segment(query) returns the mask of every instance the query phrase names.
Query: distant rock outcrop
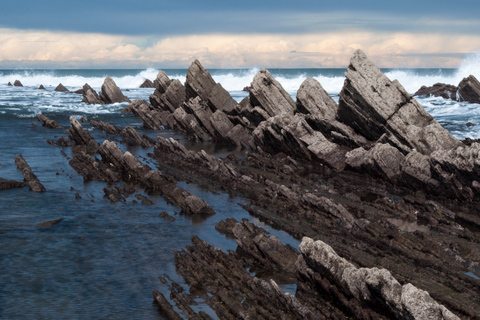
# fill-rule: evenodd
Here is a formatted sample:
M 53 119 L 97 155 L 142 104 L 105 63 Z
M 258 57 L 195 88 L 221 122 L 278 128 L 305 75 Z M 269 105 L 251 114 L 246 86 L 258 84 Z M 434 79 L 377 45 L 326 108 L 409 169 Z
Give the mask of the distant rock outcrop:
M 151 80 L 147 79 L 140 85 L 140 88 L 155 88 L 155 85 Z
M 419 90 L 414 93 L 414 96 L 427 96 L 442 97 L 446 99 L 449 99 L 456 100 L 456 97 L 457 87 L 453 85 L 441 83 L 437 83 L 432 86 L 428 87 L 426 86 L 422 86 Z
M 38 89 L 41 90 L 46 90 L 46 88 L 41 84 Z
M 432 96 L 436 97 L 440 96 L 446 99 L 455 100 L 460 102 L 465 101 L 467 102 L 480 104 L 480 83 L 473 75 L 469 75 L 469 76 L 465 78 L 456 86 L 448 84 L 437 83 L 430 87 L 423 86 L 413 95 L 418 96 Z
M 44 126 L 51 129 L 55 129 L 62 128 L 62 126 L 55 121 L 50 119 L 44 115 L 40 114 L 37 115 L 39 121 L 43 122 L 43 126 Z
M 23 87 L 23 85 L 19 80 L 15 80 L 14 85 L 14 86 L 19 87 Z
M 95 90 L 91 88 L 88 84 L 85 84 L 83 87 L 83 97 L 82 102 L 84 102 L 88 104 L 102 104 L 104 103 L 100 98 Z
M 55 89 L 55 91 L 60 92 L 69 92 L 69 90 L 64 86 L 60 83 Z
M 109 104 L 125 102 L 131 102 L 129 98 L 123 95 L 123 94 L 114 81 L 111 77 L 107 76 L 104 81 L 103 86 L 102 84 L 100 95 L 99 93 L 100 100 L 102 100 L 105 104 Z

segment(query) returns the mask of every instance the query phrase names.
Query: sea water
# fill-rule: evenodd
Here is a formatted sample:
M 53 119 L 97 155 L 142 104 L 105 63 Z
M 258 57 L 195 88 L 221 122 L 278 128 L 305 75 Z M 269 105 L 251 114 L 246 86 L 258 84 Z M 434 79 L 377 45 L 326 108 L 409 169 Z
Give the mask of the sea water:
M 55 92 L 54 88 L 61 83 L 73 92 L 87 83 L 98 91 L 107 75 L 111 77 L 130 99 L 147 99 L 154 89 L 138 88 L 147 79 L 154 80 L 159 70 L 82 70 L 0 70 L 0 178 L 22 181 L 24 176 L 15 168 L 14 157 L 21 153 L 48 192 L 35 194 L 26 188 L 0 191 L 0 318 L 12 319 L 159 319 L 151 292 L 159 289 L 168 299 L 169 289 L 158 280 L 165 274 L 187 288 L 175 271 L 173 250 L 180 250 L 189 244 L 193 234 L 224 250 L 236 250 L 236 241 L 224 237 L 215 230 L 215 223 L 234 216 L 237 220 L 246 218 L 263 227 L 283 241 L 297 248 L 299 242 L 286 234 L 263 225 L 239 206 L 244 200 L 230 197 L 226 194 L 214 194 L 195 185 L 179 182 L 180 186 L 205 200 L 216 211 L 216 215 L 202 220 L 176 214 L 180 210 L 166 203 L 162 198 L 146 195 L 154 202 L 154 206 L 145 206 L 136 202 L 133 196 L 125 202 L 112 203 L 104 197 L 103 188 L 112 186 L 98 182 L 85 182 L 67 162 L 73 156 L 71 148 L 53 147 L 46 143 L 46 139 L 57 140 L 69 125 L 69 116 L 107 122 L 123 127 L 130 125 L 138 128 L 141 134 L 147 134 L 153 138 L 158 135 L 176 138 L 195 150 L 205 146 L 189 143 L 182 134 L 169 130 L 155 131 L 141 129 L 142 121 L 131 114 L 121 114 L 126 103 L 107 105 L 87 105 L 81 102 L 83 96 L 69 92 Z M 480 138 L 480 104 L 461 103 L 440 98 L 418 97 L 418 102 L 457 138 Z M 397 79 L 412 94 L 422 86 L 441 82 L 455 85 L 471 73 L 480 79 L 479 57 L 465 61 L 458 69 L 387 69 L 383 70 L 390 79 Z M 316 78 L 336 101 L 343 85 L 345 69 L 271 69 L 270 71 L 294 99 L 300 84 L 308 77 Z M 243 88 L 249 86 L 258 69 L 210 69 L 210 73 L 238 102 L 247 95 Z M 156 164 L 146 155 L 153 150 L 118 142 L 123 151 L 130 151 L 152 167 Z M 44 114 L 60 123 L 64 129 L 47 129 L 35 118 L 39 114 Z M 98 142 L 115 138 L 85 123 L 85 127 Z M 178 69 L 166 69 L 167 76 L 184 81 L 188 70 Z M 49 228 L 38 227 L 38 223 L 63 218 L 61 222 Z M 173 222 L 167 222 L 158 216 L 164 210 L 177 219 Z M 224 149 L 209 148 L 208 152 L 218 156 L 226 155 Z M 285 291 L 295 293 L 294 284 L 281 284 Z M 201 303 L 196 310 L 203 310 L 215 317 L 206 305 Z M 25 87 L 6 86 L 19 79 Z M 467 121 L 479 125 L 467 128 Z M 46 86 L 46 90 L 38 90 L 40 85 Z

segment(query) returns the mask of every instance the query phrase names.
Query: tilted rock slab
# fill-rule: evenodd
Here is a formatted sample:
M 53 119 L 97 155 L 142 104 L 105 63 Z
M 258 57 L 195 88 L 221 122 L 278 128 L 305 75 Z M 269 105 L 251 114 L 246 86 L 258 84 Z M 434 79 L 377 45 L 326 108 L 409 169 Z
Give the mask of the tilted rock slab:
M 44 115 L 40 114 L 39 113 L 37 117 L 39 121 L 43 122 L 43 126 L 53 129 L 62 128 L 62 126 L 55 121 L 50 119 Z
M 352 264 L 338 255 L 330 246 L 319 240 L 315 241 L 305 236 L 299 248 L 302 254 L 297 261 L 297 271 L 306 278 L 315 279 L 317 272 L 321 277 L 325 277 L 340 288 L 346 295 L 359 301 L 363 306 L 380 310 L 385 310 L 387 316 L 399 319 L 460 319 L 442 305 L 433 300 L 427 292 L 417 288 L 409 283 L 402 286 L 391 274 L 388 270 L 375 268 L 357 268 Z
M 95 90 L 90 87 L 90 85 L 86 84 L 83 87 L 83 97 L 82 102 L 84 102 L 88 104 L 104 104 L 104 103 L 100 98 Z
M 123 94 L 114 81 L 111 77 L 107 76 L 104 81 L 104 82 L 101 87 L 101 91 L 99 96 L 102 101 L 106 104 L 109 104 L 125 102 L 131 102 L 129 98 L 123 95 Z
M 69 135 L 70 140 L 74 142 L 74 145 L 85 146 L 88 153 L 96 153 L 99 147 L 99 145 L 89 132 L 87 132 L 79 122 L 78 120 L 73 117 L 70 117 L 70 121 L 71 125 L 69 129 L 65 132 Z
M 209 95 L 216 83 L 213 79 L 210 74 L 201 64 L 196 58 L 191 64 L 188 70 L 185 83 L 186 95 L 187 100 L 194 98 L 198 96 L 204 101 L 208 101 Z
M 467 101 L 471 103 L 475 103 L 480 104 L 480 83 L 472 74 L 461 81 L 458 86 L 458 90 L 456 95 L 458 101 Z
M 29 186 L 32 191 L 37 192 L 45 192 L 46 190 L 44 186 L 42 185 L 37 177 L 33 172 L 30 167 L 20 153 L 19 155 L 15 157 L 15 162 L 19 171 L 22 171 L 23 177 L 24 175 L 24 180 Z
M 264 69 L 258 72 L 251 83 L 250 96 L 250 102 L 253 107 L 259 107 L 266 111 L 266 112 L 270 117 L 286 113 L 292 114 L 296 108 L 296 104 L 288 93 L 284 89 L 278 81 L 274 79 L 274 78 L 268 70 Z
M 346 78 L 340 95 L 337 119 L 350 126 L 370 140 L 375 141 L 388 132 L 395 136 L 400 142 L 410 148 L 427 155 L 436 150 L 449 149 L 462 145 L 460 141 L 455 138 L 446 130 L 431 116 L 423 108 L 401 85 L 398 81 L 390 81 L 377 66 L 372 63 L 361 50 L 357 50 L 351 59 L 350 64 L 345 74 Z
M 324 89 L 318 81 L 312 78 L 307 78 L 301 85 L 297 92 L 297 97 L 296 107 L 298 112 L 317 116 L 324 119 L 334 120 L 336 116 L 338 107 L 333 99 Z

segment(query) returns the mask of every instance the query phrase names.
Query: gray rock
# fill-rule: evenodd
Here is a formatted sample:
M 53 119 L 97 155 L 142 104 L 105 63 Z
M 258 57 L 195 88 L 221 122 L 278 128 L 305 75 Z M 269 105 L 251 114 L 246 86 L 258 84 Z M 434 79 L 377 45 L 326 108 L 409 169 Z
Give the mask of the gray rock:
M 397 319 L 460 319 L 455 315 L 432 299 L 428 293 L 408 283 L 402 286 L 391 274 L 388 270 L 375 268 L 357 268 L 352 264 L 338 255 L 330 246 L 319 240 L 315 241 L 305 236 L 300 245 L 301 254 L 296 263 L 297 271 L 306 279 L 312 279 L 324 277 L 341 290 L 343 294 L 356 300 L 361 304 L 367 307 L 379 306 Z
M 70 117 L 70 121 L 71 125 L 69 129 L 65 132 L 69 135 L 70 140 L 74 142 L 74 144 L 81 146 L 85 146 L 88 153 L 96 153 L 99 147 L 99 145 L 95 140 L 82 126 L 75 117 Z
M 210 118 L 210 123 L 214 131 L 214 135 L 217 141 L 226 141 L 230 140 L 227 137 L 228 133 L 234 126 L 227 116 L 223 111 L 219 110 L 218 110 L 212 114 Z
M 187 100 L 194 98 L 198 96 L 204 101 L 208 101 L 209 96 L 216 83 L 213 79 L 208 71 L 204 69 L 200 62 L 196 59 L 191 64 L 188 70 L 185 83 L 186 95 Z
M 23 85 L 19 80 L 15 80 L 14 84 L 12 84 L 16 87 L 23 87 Z
M 251 105 L 255 107 L 259 107 L 265 111 L 270 117 L 282 114 L 283 113 L 293 114 L 296 107 L 295 103 L 288 93 L 283 88 L 279 82 L 275 80 L 268 70 L 262 68 L 254 78 L 251 84 L 250 94 L 249 96 Z
M 404 158 L 403 154 L 395 148 L 388 144 L 377 143 L 374 147 L 369 150 L 366 150 L 362 147 L 352 150 L 346 154 L 346 162 L 347 166 L 356 171 L 365 172 L 374 176 L 379 176 L 387 180 L 395 182 L 398 178 L 401 172 L 401 164 Z
M 165 73 L 163 77 L 159 72 L 159 76 L 157 78 L 157 88 L 151 96 L 150 94 L 150 102 L 154 108 L 163 111 L 169 111 L 173 113 L 176 109 L 180 107 L 186 100 L 186 95 L 185 88 L 178 79 L 169 80 Z
M 191 99 L 186 103 L 183 106 L 187 113 L 193 114 L 204 129 L 211 137 L 215 137 L 215 131 L 210 121 L 213 113 L 205 102 L 198 96 L 197 98 Z
M 114 81 L 111 77 L 107 76 L 105 79 L 103 85 L 102 83 L 101 91 L 99 95 L 100 100 L 102 100 L 105 104 L 109 104 L 125 102 L 131 102 L 129 98 L 123 95 L 123 94 Z
M 69 92 L 69 90 L 64 86 L 60 83 L 55 89 L 55 91 L 60 92 Z
M 427 113 L 423 108 L 396 80 L 392 82 L 382 73 L 380 69 L 371 62 L 361 50 L 357 50 L 352 58 L 346 74 L 346 79 L 340 95 L 337 119 L 352 127 L 356 131 L 370 140 L 375 141 L 388 132 L 409 148 L 427 155 L 436 150 L 449 149 L 460 146 L 461 142 L 455 138 Z
M 216 110 L 224 111 L 227 115 L 233 113 L 238 104 L 222 86 L 221 84 L 217 83 L 212 89 L 209 95 L 208 100 L 208 105 L 214 113 Z
M 423 86 L 418 90 L 414 93 L 414 96 L 427 96 L 442 97 L 446 99 L 449 99 L 456 100 L 456 97 L 457 87 L 453 85 L 441 83 L 435 83 L 434 85 L 429 87 L 425 86 Z
M 99 97 L 96 91 L 93 89 L 87 84 L 86 83 L 83 87 L 83 97 L 82 102 L 84 102 L 88 104 L 104 104 L 104 103 Z
M 15 157 L 15 162 L 19 171 L 22 171 L 23 177 L 24 175 L 24 180 L 29 186 L 31 191 L 38 192 L 44 192 L 46 191 L 45 187 L 41 184 L 39 180 L 25 160 L 20 153 L 19 155 Z
M 338 107 L 336 103 L 324 89 L 318 81 L 312 78 L 307 78 L 301 85 L 297 93 L 297 102 L 296 104 L 298 112 L 307 114 L 311 114 L 323 119 L 331 120 L 335 119 Z
M 472 74 L 462 80 L 458 85 L 457 98 L 458 101 L 467 101 L 467 102 L 480 104 L 480 83 Z
M 307 193 L 303 194 L 302 198 L 305 203 L 324 212 L 326 212 L 330 214 L 336 218 L 341 226 L 347 229 L 351 229 L 355 223 L 355 219 L 351 213 L 343 206 L 325 197 L 319 197 L 311 193 Z
M 155 88 L 155 86 L 153 82 L 151 80 L 147 79 L 140 85 L 140 88 Z

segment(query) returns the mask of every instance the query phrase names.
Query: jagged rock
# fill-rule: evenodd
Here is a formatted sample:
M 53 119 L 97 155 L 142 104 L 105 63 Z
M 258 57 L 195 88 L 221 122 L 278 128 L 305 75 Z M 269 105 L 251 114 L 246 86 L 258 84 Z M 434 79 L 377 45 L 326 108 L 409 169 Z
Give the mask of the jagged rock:
M 125 113 L 127 108 L 131 112 L 136 116 L 142 118 L 143 124 L 146 129 L 161 130 L 162 126 L 161 119 L 159 118 L 160 114 L 152 110 L 150 105 L 144 100 L 139 99 L 135 99 L 130 103 L 128 107 L 121 111 Z
M 152 147 L 153 144 L 151 140 L 145 137 L 140 136 L 140 135 L 135 129 L 130 126 L 128 126 L 122 131 L 122 135 L 129 140 L 136 144 L 140 145 L 144 148 L 148 148 Z
M 64 86 L 60 83 L 55 89 L 54 91 L 61 92 L 68 92 L 69 90 Z
M 82 102 L 84 102 L 88 104 L 104 104 L 104 103 L 100 98 L 95 90 L 91 88 L 88 84 L 85 84 L 83 87 L 83 97 Z
M 346 154 L 346 164 L 351 168 L 357 171 L 363 171 L 373 176 L 379 176 L 387 180 L 395 182 L 398 178 L 401 172 L 401 164 L 404 159 L 403 154 L 396 148 L 388 144 L 377 143 L 374 147 L 369 150 L 366 150 L 362 147 L 352 150 Z
M 217 83 L 210 92 L 208 99 L 208 104 L 211 110 L 214 112 L 217 110 L 223 111 L 227 114 L 231 114 L 235 109 L 238 104 L 222 86 L 220 83 Z
M 434 119 L 423 108 L 396 80 L 392 82 L 382 73 L 380 69 L 371 62 L 361 50 L 357 50 L 352 58 L 346 73 L 346 79 L 340 95 L 337 119 L 352 127 L 356 131 L 374 142 L 387 132 L 411 149 L 415 149 L 423 154 L 429 154 L 433 151 L 458 147 L 462 143 L 455 138 Z
M 100 100 L 104 102 L 105 104 L 109 104 L 127 102 L 131 102 L 129 98 L 123 95 L 123 94 L 114 81 L 111 77 L 107 76 L 105 79 L 103 85 L 102 83 L 101 91 L 99 95 Z
M 23 87 L 23 85 L 19 80 L 15 80 L 14 84 L 12 84 L 16 87 Z
M 20 182 L 12 180 L 8 180 L 1 178 L 0 179 L 0 190 L 5 190 L 17 188 L 22 188 L 26 185 L 24 182 Z
M 301 85 L 297 92 L 297 101 L 296 106 L 299 113 L 311 114 L 323 119 L 333 120 L 335 119 L 338 107 L 336 103 L 324 89 L 318 81 L 312 78 L 307 78 Z
M 43 126 L 53 129 L 62 128 L 62 126 L 55 121 L 50 119 L 47 117 L 41 114 L 37 114 L 39 115 L 37 116 L 39 121 L 43 122 Z
M 91 120 L 90 123 L 91 126 L 98 128 L 104 131 L 109 134 L 120 134 L 122 131 L 123 130 L 119 127 L 118 126 L 109 124 L 102 121 L 98 122 L 94 120 Z
M 10 83 L 12 82 L 8 82 L 7 86 L 14 86 Z
M 284 113 L 270 118 L 259 125 L 253 132 L 253 136 L 257 145 L 261 147 L 264 151 L 275 154 L 281 152 L 299 158 L 310 160 L 313 158 L 326 163 L 332 167 L 339 170 L 343 168 L 344 164 L 346 150 L 339 146 L 329 141 L 319 132 L 312 129 L 305 120 L 304 116 L 300 114 L 292 115 L 288 113 Z
M 226 114 L 222 111 L 218 110 L 212 114 L 210 118 L 210 123 L 212 127 L 214 133 L 214 137 L 215 137 L 217 141 L 228 141 L 227 136 L 229 131 L 232 130 L 234 126 Z
M 46 90 L 46 88 L 41 84 L 38 89 L 41 90 Z
M 472 74 L 462 80 L 458 85 L 457 98 L 458 101 L 467 101 L 467 102 L 480 104 L 480 83 Z
M 283 88 L 279 82 L 275 80 L 268 70 L 262 68 L 254 78 L 251 84 L 250 95 L 249 94 L 251 106 L 259 107 L 265 111 L 270 117 L 282 114 L 283 113 L 293 114 L 296 107 L 295 103 L 288 93 Z
M 140 88 L 155 88 L 155 86 L 153 82 L 151 80 L 147 79 L 140 85 Z
M 99 145 L 95 140 L 82 126 L 75 117 L 70 117 L 70 121 L 71 125 L 69 129 L 65 132 L 69 135 L 70 140 L 74 142 L 74 144 L 86 147 L 87 152 L 92 154 L 97 152 Z
M 156 302 L 157 302 L 162 314 L 166 316 L 168 320 L 182 320 L 182 317 L 179 316 L 177 312 L 175 312 L 172 306 L 164 296 L 164 295 L 156 290 L 152 293 L 154 297 Z
M 31 190 L 35 192 L 45 192 L 46 190 L 44 186 L 42 185 L 37 177 L 33 172 L 30 167 L 27 163 L 23 158 L 21 154 L 19 154 L 19 155 L 15 157 L 15 162 L 19 171 L 22 171 L 22 173 L 24 177 L 24 181 L 29 185 L 30 189 Z
M 156 89 L 150 97 L 150 102 L 155 109 L 159 109 L 161 111 L 168 111 L 173 112 L 183 104 L 186 100 L 186 93 L 185 88 L 178 79 L 170 80 L 162 70 L 157 77 L 157 82 L 158 84 Z
M 191 99 L 186 103 L 185 103 L 183 107 L 187 113 L 194 115 L 198 122 L 207 133 L 210 137 L 214 137 L 215 133 L 214 129 L 211 124 L 210 119 L 213 113 L 203 100 L 198 96 L 197 98 Z
M 75 94 L 79 94 L 83 95 L 84 94 L 84 90 L 82 89 L 78 89 L 78 90 L 71 92 Z
M 167 221 L 172 222 L 176 220 L 174 217 L 170 216 L 167 212 L 163 211 L 158 215 L 162 218 Z
M 199 96 L 203 101 L 207 101 L 210 94 L 216 83 L 213 79 L 208 71 L 204 69 L 200 62 L 196 59 L 191 64 L 189 68 L 187 73 L 185 85 L 186 95 L 186 100 Z
M 426 86 L 422 86 L 419 90 L 414 93 L 414 96 L 427 96 L 442 97 L 446 99 L 449 99 L 456 100 L 456 96 L 457 88 L 456 86 L 442 83 L 436 83 L 432 86 L 428 87 Z
M 351 229 L 355 223 L 355 219 L 351 213 L 340 204 L 338 204 L 331 200 L 327 198 L 323 197 L 319 197 L 311 193 L 306 192 L 302 196 L 303 201 L 311 206 L 329 214 L 337 218 L 338 224 L 347 229 Z
M 347 299 L 355 299 L 356 304 L 367 308 L 371 308 L 384 316 L 400 319 L 459 319 L 456 315 L 432 299 L 428 293 L 415 287 L 409 283 L 402 286 L 391 274 L 388 270 L 375 268 L 357 268 L 352 264 L 339 256 L 330 246 L 319 240 L 315 241 L 305 236 L 300 245 L 301 256 L 297 260 L 296 266 L 304 281 L 310 281 L 314 283 L 321 278 L 326 278 L 344 294 Z M 355 305 L 350 301 L 343 306 L 348 310 Z M 355 314 L 355 309 L 351 310 Z

